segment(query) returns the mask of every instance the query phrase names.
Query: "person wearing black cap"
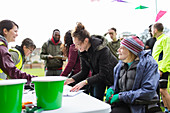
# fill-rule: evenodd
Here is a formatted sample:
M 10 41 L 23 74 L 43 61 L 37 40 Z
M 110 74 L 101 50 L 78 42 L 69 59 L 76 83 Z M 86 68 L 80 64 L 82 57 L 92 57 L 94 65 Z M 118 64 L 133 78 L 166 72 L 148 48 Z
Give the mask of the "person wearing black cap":
M 63 55 L 62 51 L 60 47 L 62 43 L 60 40 L 60 31 L 57 29 L 56 29 L 53 31 L 52 38 L 48 40 L 48 41 L 43 44 L 42 49 L 40 54 L 40 58 L 44 60 L 45 60 L 45 75 L 48 76 L 59 76 L 61 74 L 62 70 L 63 62 L 62 55 Z

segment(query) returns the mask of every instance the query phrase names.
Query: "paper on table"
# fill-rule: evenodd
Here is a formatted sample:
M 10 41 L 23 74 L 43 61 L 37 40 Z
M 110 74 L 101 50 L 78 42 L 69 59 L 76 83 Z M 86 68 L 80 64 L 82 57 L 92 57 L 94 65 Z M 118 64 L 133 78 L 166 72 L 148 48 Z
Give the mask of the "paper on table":
M 70 88 L 66 87 L 64 87 L 63 94 L 63 96 L 74 96 L 84 91 L 85 90 L 80 90 L 76 92 L 70 92 Z

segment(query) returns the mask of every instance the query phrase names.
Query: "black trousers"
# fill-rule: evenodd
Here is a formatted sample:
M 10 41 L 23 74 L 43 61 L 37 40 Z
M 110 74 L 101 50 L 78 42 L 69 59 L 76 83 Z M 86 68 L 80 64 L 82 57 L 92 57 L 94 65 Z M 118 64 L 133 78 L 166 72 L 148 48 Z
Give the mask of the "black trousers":
M 167 80 L 167 82 L 162 82 L 164 83 L 160 82 L 159 86 L 160 84 L 160 88 L 167 88 L 168 80 L 168 78 L 169 72 L 166 72 L 162 74 L 162 77 L 160 77 L 160 80 L 163 79 Z

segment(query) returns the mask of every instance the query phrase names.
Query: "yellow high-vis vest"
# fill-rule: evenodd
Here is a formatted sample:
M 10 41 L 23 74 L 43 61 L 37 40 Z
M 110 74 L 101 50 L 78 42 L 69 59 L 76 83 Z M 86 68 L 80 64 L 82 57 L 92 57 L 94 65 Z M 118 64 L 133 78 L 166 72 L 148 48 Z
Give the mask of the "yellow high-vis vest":
M 2 42 L 0 42 L 0 46 L 1 45 L 7 46 Z M 2 71 L 0 67 L 0 74 L 4 72 Z M 1 77 L 0 80 L 3 80 Z
M 19 55 L 18 60 L 19 62 L 15 65 L 20 71 L 22 67 L 22 63 L 23 61 L 22 56 L 19 50 L 18 50 L 14 48 L 13 49 L 9 49 L 9 52 L 14 52 L 12 51 L 17 52 L 18 56 Z
M 18 60 L 19 62 L 15 65 L 20 71 L 22 67 L 22 63 L 23 61 L 22 56 L 19 50 L 18 50 L 14 48 L 13 49 L 9 49 L 9 52 L 14 52 L 12 51 L 17 52 L 18 56 L 19 55 Z M 2 42 L 0 42 L 0 45 L 6 45 Z M 4 73 L 3 72 L 0 68 L 0 74 Z M 0 80 L 3 80 L 1 77 Z

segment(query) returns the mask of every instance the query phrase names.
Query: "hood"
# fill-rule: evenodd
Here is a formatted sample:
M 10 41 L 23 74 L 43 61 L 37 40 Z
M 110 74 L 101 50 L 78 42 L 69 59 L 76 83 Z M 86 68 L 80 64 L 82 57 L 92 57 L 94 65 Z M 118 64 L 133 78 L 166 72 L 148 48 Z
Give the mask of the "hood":
M 92 35 L 90 39 L 90 42 L 94 51 L 98 51 L 102 49 L 107 46 L 107 40 L 103 37 L 99 35 Z
M 20 46 L 16 45 L 15 48 L 20 51 L 21 54 L 24 59 L 25 57 L 25 56 L 23 48 Z

